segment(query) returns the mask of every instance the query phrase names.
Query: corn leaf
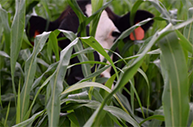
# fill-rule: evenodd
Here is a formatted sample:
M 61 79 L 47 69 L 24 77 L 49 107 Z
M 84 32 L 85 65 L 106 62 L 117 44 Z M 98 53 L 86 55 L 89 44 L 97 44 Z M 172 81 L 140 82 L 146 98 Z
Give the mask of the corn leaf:
M 32 123 L 46 111 L 41 111 L 35 114 L 30 118 L 18 124 L 13 126 L 14 127 L 19 127 L 32 126 Z
M 3 26 L 4 30 L 5 40 L 5 52 L 9 54 L 10 52 L 10 32 L 11 32 L 8 19 L 8 14 L 0 5 L 0 21 Z
M 193 35 L 192 37 L 193 29 L 193 23 L 191 23 L 184 28 L 184 33 L 183 34 L 187 40 L 188 40 L 192 43 L 190 44 L 193 44 Z M 190 8 L 188 12 L 188 19 L 189 19 L 193 18 L 193 8 Z
M 11 28 L 11 48 L 10 55 L 11 61 L 10 59 L 11 65 L 11 69 L 12 81 L 12 85 L 14 94 L 16 94 L 15 86 L 14 81 L 14 75 L 16 62 L 18 57 L 22 42 L 24 30 L 25 22 L 25 0 L 16 0 L 16 12 L 14 16 L 13 22 Z
M 60 60 L 57 67 L 56 71 L 53 74 L 51 79 L 50 80 L 49 86 L 51 89 L 51 96 L 49 98 L 46 109 L 47 109 L 49 121 L 49 126 L 54 127 L 54 126 L 58 126 L 60 114 L 60 95 L 63 89 L 63 82 L 67 69 L 67 67 L 69 63 L 72 52 L 73 46 L 77 44 L 78 42 L 78 38 L 75 39 L 75 40 L 64 49 L 61 51 L 60 56 Z
M 94 37 L 96 32 L 97 27 L 100 17 L 101 12 L 97 14 L 90 24 L 90 29 L 89 27 L 90 33 L 90 35 Z M 103 0 L 91 0 L 92 6 L 92 14 L 94 14 L 97 10 L 101 8 L 103 4 Z
M 99 43 L 92 37 L 83 37 L 79 39 L 81 39 L 81 40 L 93 48 L 107 59 L 110 63 L 114 70 L 116 74 L 117 78 L 119 78 L 117 70 L 111 58 L 110 57 Z
M 164 90 L 162 98 L 163 100 L 164 113 L 165 117 L 166 126 L 187 126 L 188 117 L 189 111 L 189 97 L 188 93 L 189 89 L 188 80 L 188 71 L 185 58 L 184 53 L 177 37 L 175 33 L 173 32 L 172 32 L 159 41 L 161 51 L 162 51 L 161 59 L 161 63 L 162 67 L 164 80 L 165 84 L 164 85 Z
M 25 82 L 21 92 L 21 106 L 20 104 L 21 108 L 21 121 L 26 120 L 25 116 L 28 110 L 29 105 L 30 93 L 30 92 L 33 82 L 36 70 L 37 62 L 37 56 L 43 48 L 50 33 L 49 32 L 47 33 L 43 33 L 43 34 L 36 37 L 35 40 L 35 46 L 32 53 L 28 59 L 27 60 L 25 66 Z
M 90 75 L 91 73 L 90 68 L 91 68 L 89 64 L 82 64 L 81 66 L 83 73 L 84 76 L 86 77 Z M 76 37 L 76 36 L 73 32 L 64 30 L 60 30 L 69 40 L 73 41 Z M 75 46 L 74 44 L 74 48 L 76 52 L 81 52 L 83 49 L 82 43 L 79 41 L 78 42 Z M 77 56 L 80 62 L 83 62 L 88 61 L 88 60 L 85 54 L 78 54 Z

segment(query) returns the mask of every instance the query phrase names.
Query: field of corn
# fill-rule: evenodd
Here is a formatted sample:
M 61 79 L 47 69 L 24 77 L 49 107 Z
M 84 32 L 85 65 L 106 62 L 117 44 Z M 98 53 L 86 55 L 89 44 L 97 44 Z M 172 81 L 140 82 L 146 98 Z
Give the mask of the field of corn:
M 95 41 L 92 36 L 85 38 L 84 30 L 85 24 L 89 20 L 82 13 L 78 13 L 79 20 L 81 24 L 82 32 L 81 37 L 77 37 L 76 34 L 69 31 L 61 31 L 72 41 L 70 45 L 64 49 L 61 49 L 57 46 L 59 30 L 44 33 L 36 37 L 34 41 L 36 45 L 32 46 L 27 37 L 25 29 L 28 20 L 33 11 L 41 16 L 52 21 L 59 17 L 59 16 L 69 3 L 74 11 L 79 12 L 76 4 L 76 0 L 0 0 L 0 127 L 8 127 L 12 126 L 17 127 L 31 126 L 42 127 L 51 126 L 49 127 L 64 126 L 77 127 L 82 126 L 121 127 L 130 126 L 157 127 L 161 126 L 172 127 L 186 127 L 193 126 L 193 43 L 193 1 L 189 0 L 106 0 L 92 0 L 92 6 L 95 6 L 94 11 L 99 13 L 95 14 L 92 19 L 97 20 L 98 16 L 106 4 L 119 16 L 131 11 L 134 15 L 137 9 L 146 10 L 154 14 L 154 24 L 147 32 L 143 41 L 134 41 L 123 42 L 123 38 L 131 33 L 138 26 L 135 25 L 128 29 L 117 39 L 109 52 L 111 55 L 117 47 L 119 51 L 120 60 L 105 66 L 106 62 L 95 62 L 89 54 L 95 50 L 101 53 L 105 50 L 98 47 L 97 41 L 95 46 L 89 41 Z M 65 78 L 68 69 L 76 65 L 70 65 L 69 60 L 77 55 L 80 56 L 80 63 L 83 69 L 85 78 L 79 82 L 71 86 L 66 83 Z M 114 67 L 117 73 L 108 79 L 100 77 L 101 71 L 110 66 Z M 90 73 L 90 68 L 96 63 L 101 65 L 94 73 Z M 91 36 L 96 29 L 96 24 L 91 24 Z M 126 65 L 121 69 L 118 62 L 122 62 Z M 78 49 L 75 53 L 71 54 L 73 48 Z M 103 54 L 108 61 L 110 58 L 107 54 Z M 122 94 L 123 90 L 127 92 L 127 97 Z M 139 23 L 139 25 L 147 21 L 148 19 Z M 111 89 L 112 84 L 116 85 Z M 127 83 L 127 89 L 124 87 Z

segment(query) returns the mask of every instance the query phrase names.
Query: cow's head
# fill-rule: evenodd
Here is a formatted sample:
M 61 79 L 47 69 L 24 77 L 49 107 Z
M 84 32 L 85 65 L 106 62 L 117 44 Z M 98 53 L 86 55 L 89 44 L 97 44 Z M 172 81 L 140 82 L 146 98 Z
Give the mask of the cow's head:
M 38 16 L 31 16 L 31 17 L 27 26 L 27 35 L 30 37 L 34 37 L 38 34 L 40 34 L 44 31 L 52 31 L 59 28 L 60 29 L 69 30 L 75 32 L 77 32 L 79 24 L 77 23 L 79 23 L 78 19 L 76 15 L 70 7 L 68 7 L 61 15 L 58 19 L 53 22 L 49 22 L 43 18 L 42 18 Z M 122 32 L 131 27 L 130 18 L 130 12 L 129 12 L 123 16 L 119 16 L 114 13 L 110 8 L 106 8 L 102 13 L 101 18 L 98 25 L 96 33 L 96 38 L 99 42 L 105 40 L 110 42 L 111 43 L 115 38 L 116 37 L 122 33 Z M 140 27 L 138 27 L 135 31 L 135 36 L 137 40 L 142 40 L 146 31 L 147 31 L 154 21 L 152 20 Z M 134 24 L 138 23 L 139 22 L 148 18 L 153 18 L 153 14 L 143 10 L 138 10 L 136 13 L 134 20 Z M 77 2 L 85 15 L 90 16 L 92 12 L 92 10 L 90 2 L 80 1 Z M 135 39 L 132 33 L 128 38 L 129 39 L 133 40 Z

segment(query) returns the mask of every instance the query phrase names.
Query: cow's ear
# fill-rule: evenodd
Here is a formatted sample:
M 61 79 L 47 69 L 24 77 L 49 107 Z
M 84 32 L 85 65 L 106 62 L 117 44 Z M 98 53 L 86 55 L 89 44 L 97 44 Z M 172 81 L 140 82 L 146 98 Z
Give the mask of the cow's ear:
M 149 18 L 153 18 L 155 16 L 153 14 L 147 11 L 142 10 L 138 10 L 135 15 L 134 21 L 134 25 L 135 24 L 139 22 Z M 152 20 L 148 22 L 142 26 L 143 30 L 146 32 L 152 25 L 154 21 Z
M 46 30 L 46 28 L 47 20 L 41 17 L 37 16 L 31 16 L 28 23 L 27 22 L 26 31 L 28 36 L 30 37 L 34 37 L 39 34 L 40 34 Z
M 134 30 L 135 34 L 134 36 L 132 32 L 130 35 L 130 39 L 133 40 L 137 39 L 138 40 L 142 40 L 144 38 L 145 34 L 146 31 L 152 26 L 153 22 L 153 20 L 150 21 Z M 134 25 L 135 24 L 139 22 L 149 18 L 153 18 L 154 17 L 153 14 L 150 13 L 146 11 L 142 10 L 138 10 L 135 15 L 134 21 Z
M 119 21 L 118 19 L 116 23 L 118 29 L 122 32 L 129 28 L 130 26 L 131 28 L 130 17 L 130 12 L 128 12 L 128 13 L 121 17 L 119 17 Z M 153 18 L 154 16 L 153 14 L 147 11 L 142 10 L 138 10 L 135 15 L 134 22 L 135 25 L 137 23 L 148 18 Z M 153 24 L 153 20 L 150 21 L 142 26 L 143 30 L 146 31 L 147 31 L 152 24 Z

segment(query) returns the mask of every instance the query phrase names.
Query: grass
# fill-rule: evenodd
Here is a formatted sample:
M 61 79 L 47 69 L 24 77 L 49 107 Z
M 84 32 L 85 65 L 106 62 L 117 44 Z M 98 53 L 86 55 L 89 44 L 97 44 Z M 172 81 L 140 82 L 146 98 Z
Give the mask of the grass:
M 153 0 L 142 1 L 130 0 L 114 0 L 107 5 L 118 15 L 122 15 L 130 11 L 135 12 L 135 9 L 144 9 L 151 12 L 155 15 L 153 27 L 147 32 L 143 43 L 133 42 L 123 42 L 124 36 L 129 35 L 137 25 L 133 26 L 124 32 L 115 42 L 109 53 L 110 55 L 118 46 L 121 58 L 116 64 L 111 61 L 107 67 L 105 62 L 98 62 L 94 61 L 87 54 L 93 51 L 90 47 L 104 55 L 106 59 L 110 58 L 96 40 L 92 37 L 85 37 L 84 23 L 81 24 L 82 37 L 78 37 L 70 31 L 58 30 L 51 32 L 46 32 L 36 37 L 34 47 L 30 46 L 29 41 L 24 30 L 27 20 L 34 8 L 37 14 L 52 21 L 56 19 L 68 4 L 76 11 L 81 22 L 88 22 L 93 21 L 97 22 L 98 12 L 91 18 L 87 18 L 79 12 L 74 0 L 60 1 L 62 0 L 51 0 L 47 1 L 43 0 L 38 1 L 30 0 L 19 0 L 13 1 L 1 0 L 0 3 L 0 92 L 0 126 L 6 127 L 11 126 L 19 127 L 20 126 L 111 126 L 125 126 L 129 125 L 134 126 L 193 126 L 193 121 L 192 112 L 193 108 L 192 104 L 193 98 L 192 89 L 193 77 L 192 55 L 193 51 L 192 28 L 192 1 L 188 0 L 181 1 L 171 0 Z M 69 87 L 65 80 L 65 75 L 68 75 L 67 70 L 74 66 L 69 64 L 69 60 L 78 55 L 85 77 L 82 81 Z M 73 42 L 64 49 L 57 49 L 57 36 L 60 32 L 64 33 L 68 39 Z M 117 73 L 107 80 L 99 76 L 110 65 Z M 100 64 L 100 68 L 93 73 L 89 72 L 94 63 Z M 99 0 L 100 4 L 96 6 L 95 11 L 99 10 L 104 7 L 105 0 Z M 93 22 L 90 32 L 93 36 L 97 25 Z M 125 62 L 125 66 L 119 69 L 119 61 Z M 72 54 L 73 47 L 77 53 Z M 114 89 L 111 89 L 112 84 L 115 84 Z M 80 42 L 84 42 L 84 48 Z M 57 57 L 51 57 L 53 53 Z M 125 89 L 125 95 L 121 92 Z M 142 24 L 148 20 L 138 23 Z M 93 4 L 97 0 L 92 0 Z M 59 57 L 58 50 L 61 52 Z M 91 41 L 96 43 L 88 43 Z

